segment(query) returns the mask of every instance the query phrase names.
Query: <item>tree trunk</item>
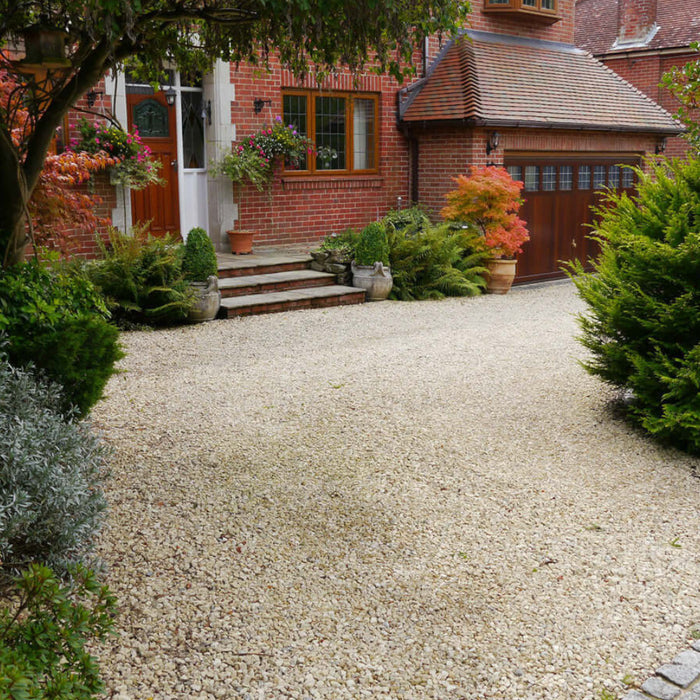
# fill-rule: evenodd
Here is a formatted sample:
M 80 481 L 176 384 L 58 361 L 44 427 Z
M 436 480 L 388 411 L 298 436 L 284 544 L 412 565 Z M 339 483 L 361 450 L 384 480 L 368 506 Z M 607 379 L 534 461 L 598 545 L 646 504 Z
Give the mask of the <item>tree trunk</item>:
M 29 241 L 26 231 L 26 221 L 25 217 L 27 197 L 21 167 L 18 161 L 17 153 L 7 134 L 0 134 L 0 192 L 3 192 L 3 205 L 0 209 L 0 250 L 2 254 L 0 265 L 6 268 L 23 261 L 25 248 Z

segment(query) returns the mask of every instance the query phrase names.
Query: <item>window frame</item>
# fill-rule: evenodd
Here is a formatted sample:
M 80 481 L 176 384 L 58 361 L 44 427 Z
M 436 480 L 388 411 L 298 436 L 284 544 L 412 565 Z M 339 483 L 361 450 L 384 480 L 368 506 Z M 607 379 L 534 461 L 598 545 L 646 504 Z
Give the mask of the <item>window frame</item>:
M 542 6 L 543 0 L 534 0 L 535 6 L 524 5 L 522 0 L 508 0 L 505 2 L 498 2 L 498 0 L 485 0 L 484 4 L 483 11 L 487 13 L 497 13 L 523 15 L 551 22 L 557 21 L 561 19 L 559 12 L 559 0 L 553 0 L 554 8 L 550 9 Z M 494 2 L 494 4 L 489 3 Z
M 379 94 L 368 92 L 338 91 L 327 91 L 297 88 L 283 88 L 281 94 L 283 120 L 284 118 L 284 99 L 286 95 L 305 96 L 307 109 L 306 115 L 307 129 L 306 136 L 311 139 L 316 147 L 316 105 L 315 101 L 316 97 L 345 98 L 345 141 L 346 167 L 342 169 L 321 169 L 317 168 L 315 156 L 307 158 L 307 168 L 303 170 L 290 168 L 285 166 L 283 171 L 285 176 L 301 177 L 318 176 L 326 177 L 374 175 L 379 173 Z M 374 168 L 358 169 L 353 168 L 354 156 L 354 99 L 363 100 L 372 100 L 374 104 L 373 120 Z

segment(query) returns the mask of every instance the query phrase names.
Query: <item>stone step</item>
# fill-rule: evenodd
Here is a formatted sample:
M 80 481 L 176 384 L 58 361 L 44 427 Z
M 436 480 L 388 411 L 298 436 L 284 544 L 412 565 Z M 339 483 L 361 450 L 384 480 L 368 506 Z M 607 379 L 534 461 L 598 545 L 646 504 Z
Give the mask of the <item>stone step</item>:
M 342 305 L 363 303 L 365 299 L 365 291 L 357 288 L 338 285 L 326 286 L 239 296 L 222 299 L 219 317 L 228 318 L 301 309 L 319 308 Z
M 220 280 L 233 277 L 247 276 L 307 269 L 312 259 L 309 255 L 303 254 L 294 255 L 286 254 L 242 255 L 218 254 L 218 276 Z
M 303 288 L 319 287 L 335 284 L 335 275 L 331 273 L 320 272 L 307 269 L 271 273 L 267 272 L 245 276 L 237 276 L 219 279 L 219 288 L 222 294 L 222 298 L 226 298 Z

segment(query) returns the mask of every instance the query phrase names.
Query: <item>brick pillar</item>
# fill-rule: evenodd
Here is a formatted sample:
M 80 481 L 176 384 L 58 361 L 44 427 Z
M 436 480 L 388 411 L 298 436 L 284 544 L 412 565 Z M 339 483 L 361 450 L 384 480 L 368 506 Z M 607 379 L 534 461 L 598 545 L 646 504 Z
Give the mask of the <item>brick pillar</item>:
M 627 43 L 644 39 L 655 25 L 657 13 L 657 0 L 619 0 L 618 9 L 618 43 Z

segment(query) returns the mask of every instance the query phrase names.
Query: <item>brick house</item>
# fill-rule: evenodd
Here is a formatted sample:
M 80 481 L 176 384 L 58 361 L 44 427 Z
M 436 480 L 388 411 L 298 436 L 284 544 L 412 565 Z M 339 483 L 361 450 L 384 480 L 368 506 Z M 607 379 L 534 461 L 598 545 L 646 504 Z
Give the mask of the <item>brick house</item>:
M 403 87 L 389 76 L 367 73 L 356 79 L 341 69 L 318 86 L 312 78 L 301 84 L 274 60 L 269 71 L 220 63 L 202 79 L 187 82 L 174 71 L 160 93 L 120 75 L 96 90 L 95 108 L 113 109 L 123 124 L 136 125 L 161 162 L 169 186 L 131 194 L 119 192 L 112 219 L 123 228 L 136 220 L 153 219 L 153 231 L 187 231 L 194 226 L 204 226 L 220 250 L 225 250 L 225 231 L 235 225 L 256 231 L 255 247 L 312 244 L 329 233 L 361 226 L 413 200 L 436 214 L 454 177 L 474 165 L 503 164 L 526 185 L 524 212 L 532 238 L 520 260 L 519 277 L 525 281 L 562 275 L 559 261 L 592 254 L 585 236 L 590 219 L 589 206 L 597 200 L 603 187 L 633 187 L 633 177 L 619 165 L 637 163 L 680 129 L 667 113 L 574 44 L 574 0 L 478 0 L 474 2 L 469 31 L 441 46 L 436 38 L 429 39 L 414 57 L 420 78 Z M 260 193 L 249 187 L 236 192 L 229 181 L 209 175 L 209 161 L 231 148 L 231 144 L 280 116 L 310 136 L 318 146 L 333 146 L 339 157 L 328 164 L 309 157 L 306 169 L 279 172 L 269 191 Z
M 576 0 L 575 44 L 590 52 L 617 73 L 670 112 L 675 112 L 680 104 L 660 83 L 663 75 L 674 66 L 682 66 L 698 58 L 698 54 L 690 50 L 690 43 L 700 40 L 700 0 L 687 0 L 681 4 L 668 0 Z M 687 142 L 680 137 L 668 138 L 665 154 L 670 157 L 683 156 L 687 150 Z

